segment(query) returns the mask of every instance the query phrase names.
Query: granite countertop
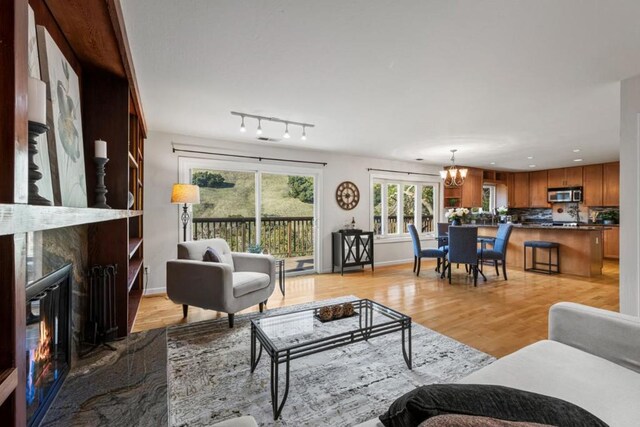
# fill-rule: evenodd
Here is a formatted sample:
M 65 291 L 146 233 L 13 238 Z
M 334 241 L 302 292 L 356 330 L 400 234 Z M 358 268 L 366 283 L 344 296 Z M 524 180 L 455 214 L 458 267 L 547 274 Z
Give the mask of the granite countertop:
M 549 226 L 537 224 L 513 224 L 514 228 L 525 229 L 541 229 L 556 230 L 579 231 L 600 231 L 608 227 L 602 224 L 582 225 L 574 227 L 554 226 Z M 464 226 L 470 226 L 490 228 L 498 228 L 498 225 L 484 224 L 467 224 Z

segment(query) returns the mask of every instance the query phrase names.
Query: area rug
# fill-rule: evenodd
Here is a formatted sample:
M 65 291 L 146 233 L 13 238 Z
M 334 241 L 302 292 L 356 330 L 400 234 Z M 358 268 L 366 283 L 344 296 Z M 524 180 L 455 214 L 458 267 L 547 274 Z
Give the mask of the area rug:
M 415 323 L 412 327 L 413 357 L 413 370 L 408 369 L 402 356 L 400 332 L 391 334 L 291 361 L 291 378 L 289 396 L 278 421 L 273 420 L 270 390 L 270 365 L 268 357 L 264 354 L 254 373 L 250 374 L 250 320 L 262 314 L 236 316 L 236 327 L 230 330 L 226 319 L 207 321 L 168 328 L 167 334 L 168 360 L 169 426 L 207 426 L 223 420 L 244 415 L 252 415 L 260 425 L 295 426 L 351 426 L 375 417 L 384 412 L 397 397 L 419 385 L 453 382 L 492 362 L 493 357 Z M 353 300 L 353 295 L 341 298 L 272 310 L 262 315 L 270 315 Z

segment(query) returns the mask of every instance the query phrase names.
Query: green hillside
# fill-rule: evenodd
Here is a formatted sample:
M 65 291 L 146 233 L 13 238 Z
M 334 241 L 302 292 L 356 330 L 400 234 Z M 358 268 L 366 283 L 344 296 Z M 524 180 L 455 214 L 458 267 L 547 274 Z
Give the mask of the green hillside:
M 209 188 L 201 187 L 200 192 L 201 204 L 193 206 L 194 218 L 255 217 L 255 177 L 254 173 L 238 172 L 214 171 L 224 177 L 224 183 L 218 188 Z M 263 190 L 262 201 L 262 216 L 281 217 L 313 217 L 313 204 L 303 202 L 289 195 L 288 175 L 262 174 L 262 186 Z

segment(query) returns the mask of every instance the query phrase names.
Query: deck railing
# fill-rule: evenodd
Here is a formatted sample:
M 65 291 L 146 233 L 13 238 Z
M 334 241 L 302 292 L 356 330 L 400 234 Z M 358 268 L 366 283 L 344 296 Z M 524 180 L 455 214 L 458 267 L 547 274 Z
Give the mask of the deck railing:
M 275 256 L 288 258 L 293 257 L 313 255 L 313 217 L 266 217 L 261 219 L 261 244 L 266 252 Z M 246 252 L 251 244 L 255 244 L 256 238 L 256 223 L 254 218 L 193 218 L 193 240 L 213 238 L 221 238 L 225 239 L 233 251 Z
M 422 233 L 433 232 L 433 216 L 429 215 L 423 215 L 421 222 L 421 227 L 420 229 Z M 397 216 L 388 216 L 387 227 L 386 234 L 393 234 L 398 233 L 398 220 Z M 382 220 L 381 216 L 374 216 L 374 234 L 381 234 L 381 228 Z M 410 215 L 408 216 L 404 216 L 404 224 L 414 223 L 414 216 Z M 408 232 L 405 228 L 404 233 Z

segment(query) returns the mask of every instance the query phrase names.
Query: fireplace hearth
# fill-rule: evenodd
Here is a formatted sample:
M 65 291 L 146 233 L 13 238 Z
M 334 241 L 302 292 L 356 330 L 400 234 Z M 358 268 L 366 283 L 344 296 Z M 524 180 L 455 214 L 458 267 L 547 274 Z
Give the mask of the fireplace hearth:
M 26 350 L 27 372 L 26 384 L 27 418 L 29 426 L 37 426 L 40 422 L 63 382 L 65 377 L 69 370 L 71 357 L 71 263 L 26 286 Z

